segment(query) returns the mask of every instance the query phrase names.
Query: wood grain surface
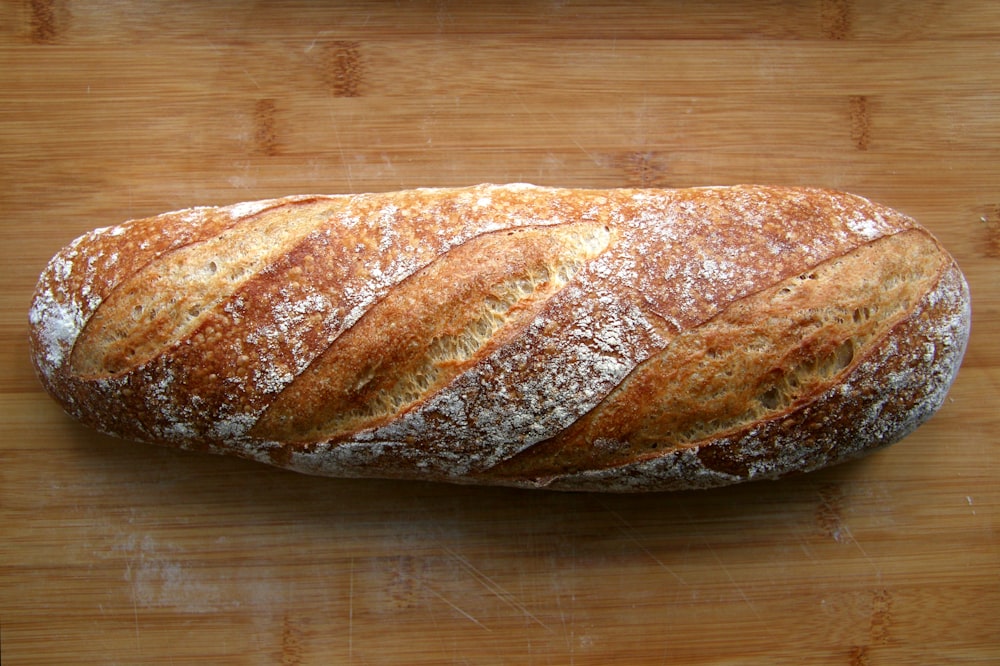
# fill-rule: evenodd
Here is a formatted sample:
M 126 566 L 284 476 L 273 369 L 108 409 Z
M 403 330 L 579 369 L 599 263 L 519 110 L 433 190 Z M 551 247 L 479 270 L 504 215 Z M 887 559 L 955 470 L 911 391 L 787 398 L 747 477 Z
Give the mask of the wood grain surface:
M 87 2 L 80 0 L 4 0 L 0 2 L 0 299 L 0 659 L 4 665 L 45 663 L 386 664 L 1000 664 L 1000 453 L 1000 352 L 995 338 L 1000 300 L 1000 3 L 849 0 L 662 2 Z M 26 353 L 27 307 L 35 280 L 50 255 L 84 230 L 173 209 L 309 192 L 355 192 L 488 181 L 607 187 L 760 183 L 826 186 L 855 192 L 907 212 L 928 226 L 957 257 L 973 288 L 974 332 L 963 370 L 940 414 L 904 442 L 865 460 L 795 479 L 702 492 L 633 496 L 567 494 L 305 477 L 246 462 L 155 448 L 104 438 L 71 422 L 39 388 Z

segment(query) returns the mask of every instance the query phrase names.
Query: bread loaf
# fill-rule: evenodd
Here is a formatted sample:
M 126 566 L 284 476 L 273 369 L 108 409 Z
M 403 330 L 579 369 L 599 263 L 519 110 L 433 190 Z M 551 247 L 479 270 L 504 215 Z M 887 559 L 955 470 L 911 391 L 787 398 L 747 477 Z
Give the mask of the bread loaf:
M 32 357 L 43 385 L 73 417 L 105 433 L 134 440 L 245 457 L 315 475 L 404 478 L 573 490 L 634 491 L 710 487 L 822 468 L 895 442 L 930 417 L 942 403 L 965 351 L 971 316 L 967 283 L 953 260 L 932 236 L 909 217 L 856 196 L 824 190 L 748 186 L 667 190 L 582 190 L 486 185 L 362 195 L 304 196 L 178 211 L 89 232 L 56 254 L 41 276 L 30 311 Z

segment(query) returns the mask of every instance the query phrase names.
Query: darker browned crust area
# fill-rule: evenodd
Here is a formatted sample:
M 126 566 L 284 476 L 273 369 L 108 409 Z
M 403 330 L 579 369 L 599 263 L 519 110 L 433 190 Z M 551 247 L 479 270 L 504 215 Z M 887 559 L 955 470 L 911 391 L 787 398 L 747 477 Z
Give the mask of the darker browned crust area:
M 548 476 L 619 466 L 637 460 L 654 459 L 675 450 L 696 447 L 765 420 L 781 419 L 839 382 L 864 358 L 894 324 L 910 315 L 922 297 L 932 290 L 949 260 L 934 240 L 923 230 L 908 230 L 867 244 L 733 303 L 716 317 L 675 337 L 663 350 L 635 368 L 603 402 L 560 435 L 530 447 L 489 471 L 499 476 Z
M 957 374 L 965 352 L 971 316 L 968 287 L 959 269 L 951 262 L 933 288 L 908 316 L 895 325 L 840 381 L 820 395 L 782 415 L 666 455 L 614 467 L 531 479 L 530 486 L 561 490 L 665 491 L 723 486 L 752 480 L 773 479 L 807 472 L 852 460 L 899 441 L 929 419 L 941 406 Z

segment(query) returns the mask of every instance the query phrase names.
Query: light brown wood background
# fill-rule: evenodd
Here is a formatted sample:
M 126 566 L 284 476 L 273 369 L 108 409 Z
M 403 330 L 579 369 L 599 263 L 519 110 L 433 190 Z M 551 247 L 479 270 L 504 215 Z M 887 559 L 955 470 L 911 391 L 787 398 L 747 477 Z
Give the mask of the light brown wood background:
M 0 5 L 0 251 L 3 281 L 0 338 L 0 647 L 3 666 L 32 663 L 489 664 L 944 664 L 1000 662 L 1000 549 L 998 545 L 1000 362 L 996 334 L 1000 289 L 1000 3 L 848 0 L 665 2 L 87 2 L 80 0 L 4 0 Z M 583 186 L 685 186 L 747 182 L 828 186 L 860 193 L 916 216 L 950 247 L 969 277 L 975 302 L 974 333 L 962 372 L 942 412 L 905 442 L 865 460 L 800 478 L 707 492 L 639 496 L 569 495 L 403 483 L 313 479 L 241 461 L 176 452 L 107 439 L 75 425 L 39 390 L 26 353 L 26 313 L 35 278 L 55 250 L 89 228 L 178 208 L 309 192 L 338 193 L 484 181 Z

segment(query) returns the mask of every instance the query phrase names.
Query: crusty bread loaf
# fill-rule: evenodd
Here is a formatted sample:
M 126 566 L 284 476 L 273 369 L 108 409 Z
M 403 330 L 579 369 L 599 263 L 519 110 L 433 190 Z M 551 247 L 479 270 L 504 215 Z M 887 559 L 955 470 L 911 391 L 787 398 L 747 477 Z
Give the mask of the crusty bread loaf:
M 967 284 L 952 258 L 912 219 L 856 196 L 823 190 L 744 186 L 677 190 L 578 190 L 486 185 L 344 196 L 304 196 L 174 212 L 86 233 L 55 256 L 40 278 L 30 313 L 32 354 L 41 382 L 72 416 L 104 432 L 129 439 L 238 455 L 313 474 L 420 479 L 596 491 L 664 490 L 714 486 L 820 468 L 897 441 L 927 419 L 942 403 L 964 354 L 971 317 Z

